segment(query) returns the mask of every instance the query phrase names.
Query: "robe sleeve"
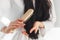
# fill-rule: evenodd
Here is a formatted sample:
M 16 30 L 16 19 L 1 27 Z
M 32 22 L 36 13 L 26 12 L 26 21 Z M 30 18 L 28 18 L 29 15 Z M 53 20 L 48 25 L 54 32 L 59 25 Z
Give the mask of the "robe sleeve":
M 50 16 L 49 20 L 45 21 L 43 21 L 43 23 L 47 32 L 49 29 L 53 28 L 56 21 L 56 18 L 55 9 L 54 5 L 53 0 L 51 0 L 52 7 L 51 8 Z

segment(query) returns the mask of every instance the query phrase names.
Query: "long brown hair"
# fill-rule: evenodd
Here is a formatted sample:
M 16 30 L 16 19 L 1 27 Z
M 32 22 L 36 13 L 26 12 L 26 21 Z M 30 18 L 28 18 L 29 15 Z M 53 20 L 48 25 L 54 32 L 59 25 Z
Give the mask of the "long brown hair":
M 25 11 L 24 9 L 25 13 L 28 9 L 32 8 L 30 9 L 34 9 L 34 12 L 30 19 L 26 22 L 24 23 L 26 24 L 25 27 L 26 31 L 29 35 L 30 38 L 35 39 L 39 37 L 37 36 L 39 32 L 38 31 L 36 35 L 34 32 L 30 33 L 29 32 L 31 28 L 32 28 L 35 21 L 45 21 L 49 19 L 50 18 L 50 14 L 49 11 L 51 7 L 51 2 L 48 0 L 35 0 L 35 9 L 33 6 L 32 0 L 24 0 L 25 7 Z

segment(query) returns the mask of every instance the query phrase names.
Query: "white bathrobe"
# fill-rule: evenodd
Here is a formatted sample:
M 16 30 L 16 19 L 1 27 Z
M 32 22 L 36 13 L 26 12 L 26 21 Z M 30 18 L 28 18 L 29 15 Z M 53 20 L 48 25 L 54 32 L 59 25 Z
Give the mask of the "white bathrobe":
M 1 16 L 9 18 L 9 20 L 13 21 L 19 18 L 23 15 L 24 11 L 24 5 L 23 0 L 0 0 L 0 16 L 3 17 Z M 51 0 L 52 6 L 51 11 L 53 12 L 50 12 L 50 19 L 46 21 L 43 21 L 43 23 L 45 27 L 45 29 L 43 29 L 39 30 L 39 34 L 40 32 L 39 37 L 37 40 L 43 40 L 42 34 L 43 36 L 46 32 L 47 34 L 47 31 L 54 27 L 54 23 L 56 22 L 56 16 L 54 6 L 53 0 Z M 12 40 L 33 40 L 29 38 L 21 33 L 21 31 L 20 30 L 22 29 L 17 29 L 19 30 L 15 31 L 17 33 L 13 36 Z M 34 6 L 34 1 L 33 4 Z

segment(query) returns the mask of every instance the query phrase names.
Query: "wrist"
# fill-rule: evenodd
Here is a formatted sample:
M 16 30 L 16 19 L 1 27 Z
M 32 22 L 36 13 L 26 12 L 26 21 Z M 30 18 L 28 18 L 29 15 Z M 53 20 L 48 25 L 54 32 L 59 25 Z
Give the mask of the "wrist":
M 42 23 L 44 22 L 40 22 L 40 28 L 45 28 L 44 24 Z

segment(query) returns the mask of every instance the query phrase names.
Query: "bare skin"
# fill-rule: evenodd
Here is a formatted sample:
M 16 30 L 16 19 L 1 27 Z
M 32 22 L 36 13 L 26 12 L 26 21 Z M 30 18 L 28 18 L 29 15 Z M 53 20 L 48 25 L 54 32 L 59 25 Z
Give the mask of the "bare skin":
M 17 19 L 17 20 L 10 23 L 9 27 L 5 27 L 1 30 L 6 33 L 10 33 L 10 31 L 18 28 L 22 28 L 23 27 L 24 29 L 25 24 L 23 23 L 24 22 L 19 19 Z M 39 28 L 44 28 L 44 26 L 42 22 L 38 21 L 36 21 L 33 26 L 33 27 L 30 31 L 31 34 L 34 30 L 35 32 L 36 34 Z M 27 36 L 29 35 L 25 32 L 27 31 L 22 31 L 23 34 Z
M 24 24 L 22 20 L 18 19 L 10 23 L 8 27 L 1 28 L 3 29 L 0 31 L 7 33 L 11 33 L 9 32 L 15 29 L 24 27 L 25 24 Z
M 33 26 L 33 27 L 30 31 L 31 34 L 34 30 L 35 32 L 36 34 L 37 32 L 39 29 L 40 28 L 44 28 L 44 24 L 42 22 L 38 21 L 36 21 Z M 23 31 L 22 33 L 27 36 L 29 35 L 25 32 L 27 31 Z

